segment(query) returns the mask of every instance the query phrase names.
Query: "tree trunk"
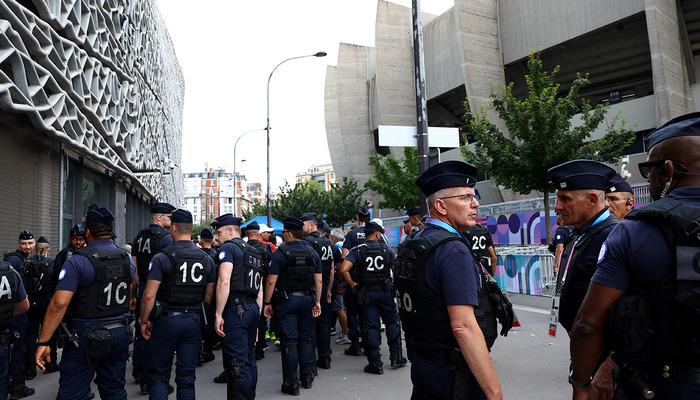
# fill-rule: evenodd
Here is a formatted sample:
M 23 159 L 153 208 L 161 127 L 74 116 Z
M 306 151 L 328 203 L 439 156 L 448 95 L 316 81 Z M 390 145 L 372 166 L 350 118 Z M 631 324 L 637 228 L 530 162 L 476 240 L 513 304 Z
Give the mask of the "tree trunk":
M 552 234 L 551 229 L 550 206 L 549 203 L 549 192 L 545 188 L 544 195 L 544 206 L 546 237 L 546 243 L 547 245 L 551 244 L 551 238 Z

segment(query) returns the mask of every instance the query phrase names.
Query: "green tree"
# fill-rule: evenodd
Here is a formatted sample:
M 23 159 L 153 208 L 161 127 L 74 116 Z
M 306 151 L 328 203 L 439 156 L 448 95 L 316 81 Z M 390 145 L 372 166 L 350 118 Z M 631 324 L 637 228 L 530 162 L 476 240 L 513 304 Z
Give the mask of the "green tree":
M 287 217 L 298 217 L 303 213 L 309 211 L 320 213 L 326 206 L 326 195 L 323 187 L 319 182 L 313 181 L 308 181 L 291 187 L 287 182 L 281 189 L 281 194 L 275 201 L 272 208 L 272 216 L 280 220 Z
M 399 160 L 390 154 L 386 156 L 376 155 L 372 155 L 369 160 L 373 173 L 365 186 L 368 189 L 376 192 L 383 196 L 383 200 L 377 205 L 381 208 L 390 208 L 396 210 L 401 210 L 418 205 L 420 201 L 420 189 L 416 186 L 415 181 L 419 173 L 419 161 L 417 149 L 412 147 L 406 147 L 404 150 L 404 158 Z
M 361 195 L 366 191 L 358 187 L 358 182 L 352 179 L 344 178 L 342 183 L 333 185 L 330 191 L 326 193 L 326 207 L 323 212 L 326 216 L 326 222 L 333 227 L 339 227 L 353 218 L 362 203 Z
M 256 216 L 261 215 L 267 215 L 267 208 L 266 203 L 261 202 L 257 200 L 251 204 L 250 209 L 243 209 L 242 214 L 244 220 L 248 220 Z
M 210 222 L 201 222 L 203 223 L 193 225 L 192 232 L 192 239 L 197 239 L 199 236 L 202 230 L 206 228 L 210 228 L 209 223 Z
M 517 98 L 512 94 L 513 82 L 507 85 L 503 94 L 491 94 L 490 99 L 493 107 L 505 124 L 510 136 L 489 120 L 483 110 L 467 121 L 477 140 L 476 144 L 462 146 L 463 157 L 505 187 L 523 194 L 535 191 L 544 193 L 544 212 L 546 216 L 547 244 L 551 241 L 551 230 L 549 214 L 549 194 L 553 189 L 547 178 L 547 170 L 556 165 L 577 158 L 585 158 L 611 163 L 617 162 L 622 155 L 622 150 L 634 140 L 634 133 L 626 128 L 618 115 L 607 129 L 604 138 L 594 141 L 586 141 L 605 118 L 608 109 L 602 104 L 592 106 L 588 100 L 580 96 L 581 89 L 591 84 L 586 75 L 578 74 L 567 94 L 559 94 L 560 85 L 555 82 L 559 65 L 550 73 L 545 70 L 539 54 L 529 55 L 528 73 L 525 77 L 528 93 L 525 98 Z M 572 124 L 572 117 L 580 113 L 581 123 Z

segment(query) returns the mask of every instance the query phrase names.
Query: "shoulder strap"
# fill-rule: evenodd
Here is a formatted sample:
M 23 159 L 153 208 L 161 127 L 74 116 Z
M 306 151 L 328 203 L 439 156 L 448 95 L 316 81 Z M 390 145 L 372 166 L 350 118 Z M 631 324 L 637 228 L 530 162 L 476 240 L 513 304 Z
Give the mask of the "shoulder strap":
M 405 241 L 404 244 L 407 248 L 412 250 L 419 258 L 424 259 L 428 257 L 437 247 L 447 242 L 461 239 L 454 234 L 444 230 L 437 229 L 427 234 L 423 230 L 421 235 Z
M 700 207 L 686 205 L 674 199 L 668 198 L 663 198 L 639 209 L 633 210 L 625 217 L 629 219 L 644 220 L 656 223 L 666 234 L 666 231 L 672 232 L 676 235 L 680 233 L 692 238 L 700 239 L 700 211 Z

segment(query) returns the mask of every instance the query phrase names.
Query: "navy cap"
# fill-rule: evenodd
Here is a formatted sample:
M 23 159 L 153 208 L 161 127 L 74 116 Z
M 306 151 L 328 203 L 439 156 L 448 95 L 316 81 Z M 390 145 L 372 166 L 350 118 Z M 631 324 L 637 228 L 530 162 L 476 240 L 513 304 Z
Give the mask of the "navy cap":
M 37 239 L 37 243 L 41 243 L 50 244 L 50 241 L 44 236 L 40 236 L 38 240 Z
M 283 225 L 284 229 L 294 231 L 303 230 L 303 221 L 297 218 L 285 218 L 283 221 Z
M 159 213 L 162 214 L 170 214 L 177 209 L 173 206 L 172 205 L 167 203 L 157 202 L 158 203 L 153 203 L 150 207 L 150 212 L 153 214 Z
M 317 216 L 316 213 L 312 212 L 307 212 L 303 213 L 300 219 L 303 221 L 317 220 Z
M 618 174 L 616 174 L 610 179 L 608 188 L 605 193 L 624 192 L 633 193 L 633 190 L 630 184 L 623 178 Z
M 210 239 L 208 240 L 214 239 L 214 237 L 213 233 L 210 229 L 206 228 L 201 231 L 199 236 L 200 236 L 201 239 Z
M 694 112 L 677 117 L 669 121 L 665 124 L 650 133 L 646 137 L 646 148 L 649 149 L 662 141 L 676 137 L 691 136 L 700 136 L 700 112 Z
M 86 224 L 88 222 L 106 224 L 106 225 L 110 224 L 114 221 L 114 217 L 112 213 L 108 209 L 103 207 L 100 207 L 95 209 L 89 210 L 86 216 L 85 220 Z
M 322 228 L 322 230 L 326 233 L 330 234 L 332 232 L 332 228 L 329 225 L 325 224 L 324 224 Z
M 228 213 L 220 216 L 215 219 L 210 225 L 216 229 L 225 226 L 231 225 L 240 226 L 242 222 L 242 218 L 234 217 L 232 213 Z
M 365 207 L 363 206 L 358 209 L 357 214 L 368 218 L 370 215 L 370 214 L 369 210 Z
M 93 203 L 88 206 L 87 211 L 95 210 L 101 208 L 101 206 L 100 205 L 96 203 Z
M 590 189 L 606 191 L 609 187 L 609 181 L 615 174 L 615 170 L 601 162 L 583 159 L 569 161 L 548 169 L 548 177 L 557 190 L 575 190 Z
M 85 233 L 84 228 L 82 224 L 75 224 L 71 229 L 69 233 L 69 236 L 85 236 Z
M 408 209 L 407 210 L 407 215 L 410 216 L 420 215 L 421 213 L 420 207 L 413 207 Z
M 192 214 L 188 211 L 183 209 L 177 209 L 172 212 L 171 217 L 171 223 L 178 224 L 192 224 L 193 222 Z
M 477 171 L 474 166 L 460 161 L 444 161 L 429 168 L 418 177 L 415 182 L 424 194 L 428 196 L 442 189 L 454 187 L 475 187 Z
M 19 240 L 29 240 L 34 239 L 34 237 L 33 233 L 29 230 L 24 230 L 20 232 L 19 236 Z
M 260 230 L 260 226 L 257 221 L 254 221 L 252 222 L 246 226 L 246 230 L 249 231 L 251 230 L 258 231 Z
M 369 222 L 365 223 L 365 234 L 371 234 L 377 232 L 377 231 L 383 233 L 385 232 L 382 226 L 375 222 Z

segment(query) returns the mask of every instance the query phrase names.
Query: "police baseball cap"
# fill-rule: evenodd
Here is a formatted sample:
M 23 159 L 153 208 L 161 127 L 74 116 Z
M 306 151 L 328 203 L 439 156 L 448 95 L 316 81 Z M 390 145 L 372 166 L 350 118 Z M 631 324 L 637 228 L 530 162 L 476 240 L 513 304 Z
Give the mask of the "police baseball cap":
M 235 217 L 231 213 L 227 213 L 220 216 L 215 219 L 210 225 L 215 229 L 225 226 L 232 225 L 241 227 L 242 220 L 241 218 Z
M 177 209 L 172 212 L 171 217 L 171 222 L 174 224 L 193 224 L 193 219 L 192 215 L 189 211 L 182 209 Z
M 365 223 L 365 230 L 364 230 L 366 235 L 378 232 L 384 233 L 385 232 L 383 227 L 379 224 L 376 222 L 373 221 Z
M 159 213 L 160 214 L 172 214 L 176 209 L 177 208 L 168 203 L 161 202 L 157 202 L 152 204 L 150 208 L 150 212 L 153 214 Z
M 201 239 L 206 239 L 210 240 L 215 238 L 214 237 L 213 233 L 210 229 L 206 228 L 201 231 L 199 236 L 200 236 Z
M 566 162 L 551 168 L 547 172 L 550 180 L 554 185 L 557 190 L 581 190 L 590 189 L 606 191 L 609 187 L 610 180 L 615 174 L 615 170 L 608 166 L 600 162 L 591 160 L 581 159 Z
M 295 218 L 289 217 L 291 218 L 285 218 L 283 221 L 283 225 L 285 230 L 297 231 L 303 229 L 303 222 L 301 219 Z
M 677 117 L 669 121 L 657 129 L 653 131 L 646 136 L 646 148 L 650 149 L 657 144 L 661 142 L 675 137 L 692 136 L 700 136 L 700 112 L 694 112 Z
M 432 166 L 425 171 L 416 179 L 415 183 L 421 190 L 426 197 L 442 189 L 454 187 L 475 187 L 477 171 L 474 166 L 464 162 L 451 160 L 442 162 Z
M 85 221 L 87 223 L 99 223 L 107 225 L 111 224 L 114 220 L 114 216 L 109 209 L 102 207 L 100 207 L 95 209 L 89 210 L 86 216 Z
M 20 232 L 19 236 L 19 240 L 29 240 L 34 239 L 34 237 L 33 233 L 29 230 L 24 230 Z
M 610 179 L 608 188 L 606 189 L 606 193 L 625 192 L 629 193 L 633 193 L 633 190 L 630 184 L 623 178 L 618 174 L 616 174 Z
M 407 215 L 410 216 L 420 215 L 421 213 L 420 207 L 413 207 L 408 209 L 407 210 Z
M 39 243 L 50 244 L 50 241 L 44 236 L 40 236 L 37 241 L 38 245 Z
M 367 218 L 371 215 L 370 214 L 369 210 L 365 207 L 360 207 L 357 212 L 357 215 L 360 215 L 366 218 Z
M 254 221 L 252 222 L 246 226 L 246 230 L 249 231 L 258 231 L 260 230 L 260 226 L 257 221 Z
M 85 233 L 84 228 L 82 224 L 75 224 L 71 229 L 69 233 L 69 236 L 85 236 Z
M 315 221 L 317 220 L 317 216 L 316 213 L 312 212 L 306 212 L 302 214 L 300 219 L 303 221 Z

